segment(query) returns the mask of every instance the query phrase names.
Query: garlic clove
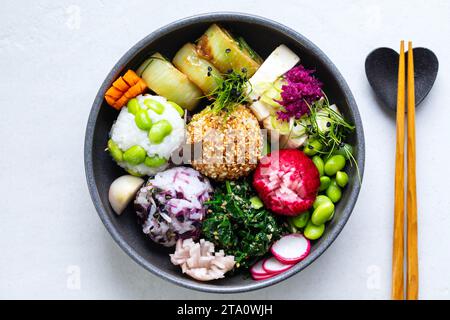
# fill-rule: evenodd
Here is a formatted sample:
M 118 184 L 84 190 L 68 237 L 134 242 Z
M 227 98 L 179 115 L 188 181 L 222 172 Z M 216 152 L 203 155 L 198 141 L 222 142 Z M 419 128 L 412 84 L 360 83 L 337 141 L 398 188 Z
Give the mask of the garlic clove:
M 119 216 L 135 196 L 140 187 L 146 182 L 141 178 L 129 175 L 124 175 L 114 180 L 110 187 L 109 192 L 109 201 L 114 212 Z

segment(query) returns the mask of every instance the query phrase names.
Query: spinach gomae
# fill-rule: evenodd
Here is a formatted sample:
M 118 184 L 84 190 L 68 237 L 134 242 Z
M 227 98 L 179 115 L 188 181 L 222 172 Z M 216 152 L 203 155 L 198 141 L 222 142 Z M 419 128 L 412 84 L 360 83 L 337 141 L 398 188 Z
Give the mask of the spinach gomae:
M 248 268 L 257 258 L 262 256 L 268 252 L 270 245 L 282 235 L 284 226 L 279 222 L 275 216 L 263 207 L 256 209 L 254 203 L 249 199 L 254 198 L 255 194 L 246 178 L 238 181 L 227 181 L 216 188 L 213 198 L 209 201 L 205 203 L 209 206 L 208 213 L 203 223 L 203 234 L 206 239 L 214 243 L 218 249 L 222 249 L 229 255 L 234 255 L 237 268 L 241 267 Z

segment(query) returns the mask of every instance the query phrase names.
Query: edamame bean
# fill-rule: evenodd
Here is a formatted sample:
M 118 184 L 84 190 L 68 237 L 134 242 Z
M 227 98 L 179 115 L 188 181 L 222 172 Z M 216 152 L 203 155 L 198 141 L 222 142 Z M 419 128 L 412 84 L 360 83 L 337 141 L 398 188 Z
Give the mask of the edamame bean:
M 147 110 L 139 110 L 135 115 L 135 122 L 137 126 L 139 129 L 147 131 L 148 130 L 152 127 L 152 121 L 149 115 L 148 114 Z
M 336 178 L 332 178 L 331 181 L 330 186 L 339 187 L 336 181 Z
M 156 144 L 160 144 L 163 140 L 165 138 L 165 134 L 160 130 L 156 129 L 158 128 L 154 126 L 150 129 L 148 136 L 151 143 Z
M 140 146 L 136 145 L 135 145 L 126 150 L 123 155 L 123 160 L 132 165 L 137 165 L 145 161 L 146 153 L 145 149 Z
M 334 176 L 337 172 L 338 171 L 342 170 L 345 166 L 346 161 L 344 156 L 340 155 L 335 155 L 331 157 L 325 162 L 324 168 L 325 174 L 329 176 Z
M 123 161 L 123 153 L 115 142 L 111 139 L 109 139 L 107 144 L 108 150 L 115 161 L 119 162 Z
M 320 225 L 325 223 L 330 217 L 333 213 L 335 208 L 334 204 L 330 202 L 325 202 L 318 206 L 314 211 L 311 217 L 311 221 L 316 225 Z
M 325 229 L 325 225 L 324 224 L 318 225 L 319 226 L 313 224 L 312 221 L 309 221 L 304 230 L 304 236 L 309 239 L 312 240 L 316 240 L 320 238 L 323 234 Z
M 131 175 L 137 177 L 141 177 L 145 175 L 143 174 L 141 174 L 137 172 L 130 169 L 126 169 L 127 172 Z
M 328 188 L 327 187 L 326 194 L 333 203 L 334 203 L 338 202 L 341 198 L 342 197 L 342 193 L 341 189 L 336 183 L 334 179 L 333 179 L 329 187 Z
M 156 127 L 152 127 L 148 133 L 148 138 L 152 144 L 159 144 L 163 141 L 165 136 L 163 132 L 159 130 L 153 128 L 155 128 Z
M 184 111 L 179 105 L 174 102 L 170 101 L 167 102 L 172 105 L 177 111 L 180 115 L 182 118 L 184 115 Z
M 312 160 L 317 168 L 319 172 L 319 176 L 323 176 L 324 172 L 324 162 L 322 158 L 320 156 L 316 155 L 312 158 Z
M 320 178 L 320 184 L 319 191 L 323 191 L 327 189 L 330 186 L 331 182 L 331 178 L 330 178 L 327 176 L 323 176 L 321 177 Z
M 157 156 L 150 157 L 146 157 L 144 161 L 144 164 L 149 167 L 159 167 L 163 165 L 167 162 L 167 159 L 160 157 L 156 155 Z
M 341 146 L 338 147 L 333 153 L 333 155 L 340 155 L 344 156 L 347 160 L 350 159 L 350 155 L 354 154 L 353 153 L 353 147 L 350 145 L 346 143 Z
M 259 197 L 256 196 L 249 198 L 252 208 L 257 209 L 259 209 L 263 207 L 263 203 Z
M 145 101 L 144 99 L 144 104 L 151 110 L 160 115 L 163 113 L 165 108 L 164 105 L 159 102 L 152 99 L 146 99 Z
M 138 100 L 135 98 L 128 100 L 127 107 L 129 113 L 136 115 L 137 112 L 141 109 Z
M 317 152 L 321 150 L 323 146 L 322 145 L 318 140 L 313 140 L 309 142 L 303 150 L 306 155 L 311 156 L 315 155 Z
M 289 220 L 289 222 L 295 226 L 297 228 L 304 228 L 307 224 L 309 220 L 310 216 L 310 214 L 307 210 L 306 212 L 300 214 L 294 217 L 290 217 Z
M 148 135 L 149 139 L 152 143 L 157 144 L 161 143 L 167 135 L 169 135 L 172 131 L 172 127 L 170 123 L 166 120 L 164 119 L 155 123 L 151 128 Z
M 337 185 L 341 187 L 345 187 L 347 184 L 349 179 L 347 174 L 346 173 L 342 171 L 338 171 L 336 174 L 336 181 Z
M 328 222 L 332 220 L 335 214 L 335 211 L 333 211 L 333 212 L 327 221 Z
M 313 204 L 313 208 L 315 209 L 320 205 L 327 202 L 331 202 L 332 203 L 331 199 L 329 198 L 325 195 L 318 195 L 315 200 Z

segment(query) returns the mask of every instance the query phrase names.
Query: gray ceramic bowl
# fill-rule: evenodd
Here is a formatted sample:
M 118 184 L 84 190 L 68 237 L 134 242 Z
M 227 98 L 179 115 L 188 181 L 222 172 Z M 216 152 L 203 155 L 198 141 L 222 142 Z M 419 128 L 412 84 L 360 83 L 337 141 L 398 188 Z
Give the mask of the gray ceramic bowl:
M 288 271 L 270 279 L 262 281 L 255 281 L 245 275 L 239 274 L 217 281 L 206 283 L 197 282 L 183 275 L 178 267 L 172 265 L 168 257 L 169 251 L 145 238 L 136 220 L 136 216 L 131 206 L 119 217 L 114 214 L 108 202 L 108 190 L 112 180 L 125 173 L 111 159 L 105 149 L 110 128 L 117 115 L 117 111 L 106 105 L 103 99 L 104 94 L 115 78 L 127 69 L 135 69 L 153 52 L 157 50 L 170 57 L 185 43 L 197 39 L 212 22 L 220 23 L 243 36 L 256 52 L 265 58 L 278 44 L 285 44 L 298 54 L 306 67 L 316 69 L 316 75 L 324 84 L 324 89 L 331 101 L 337 104 L 347 119 L 356 124 L 356 130 L 350 140 L 353 145 L 361 176 L 364 170 L 364 140 L 363 129 L 357 106 L 348 85 L 334 65 L 321 50 L 300 34 L 280 24 L 261 17 L 237 13 L 213 13 L 200 15 L 177 21 L 155 31 L 136 44 L 121 58 L 108 75 L 99 90 L 92 107 L 87 126 L 85 140 L 85 168 L 88 186 L 94 204 L 101 219 L 113 238 L 126 253 L 144 268 L 161 277 L 184 287 L 208 292 L 223 293 L 244 292 L 269 286 L 289 278 L 309 265 L 327 249 L 343 229 L 354 207 L 360 189 L 360 185 L 355 167 L 349 167 L 350 182 L 336 208 L 335 218 L 330 222 L 323 237 L 313 244 L 310 255 Z

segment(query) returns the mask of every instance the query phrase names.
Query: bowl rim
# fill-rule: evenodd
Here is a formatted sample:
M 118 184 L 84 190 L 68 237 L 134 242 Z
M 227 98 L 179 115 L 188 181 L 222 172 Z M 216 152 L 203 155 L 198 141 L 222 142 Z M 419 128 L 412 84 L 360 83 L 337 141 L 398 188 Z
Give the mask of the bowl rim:
M 210 293 L 241 293 L 264 288 L 282 282 L 304 269 L 312 263 L 327 250 L 341 232 L 349 218 L 356 203 L 361 187 L 364 172 L 365 152 L 365 146 L 364 133 L 358 107 L 349 87 L 341 74 L 332 62 L 316 45 L 299 33 L 284 25 L 264 17 L 251 14 L 236 12 L 213 12 L 190 16 L 170 23 L 152 32 L 137 43 L 122 56 L 109 73 L 103 82 L 93 102 L 85 131 L 84 156 L 85 173 L 90 195 L 99 217 L 114 240 L 134 261 L 147 270 L 158 276 L 182 287 Z M 356 160 L 360 171 L 361 183 L 352 185 L 349 196 L 349 201 L 342 211 L 341 216 L 336 225 L 319 247 L 304 260 L 298 263 L 286 272 L 266 280 L 253 282 L 249 284 L 229 286 L 224 286 L 198 282 L 190 282 L 173 276 L 162 269 L 153 267 L 147 260 L 134 250 L 115 228 L 101 201 L 94 177 L 92 150 L 95 125 L 103 100 L 103 94 L 112 81 L 116 78 L 128 61 L 132 59 L 150 43 L 163 35 L 188 26 L 193 23 L 204 22 L 250 22 L 281 31 L 295 42 L 299 42 L 328 68 L 330 72 L 336 79 L 342 89 L 346 101 L 355 119 L 354 124 L 356 128 L 357 143 L 355 147 L 357 151 Z

